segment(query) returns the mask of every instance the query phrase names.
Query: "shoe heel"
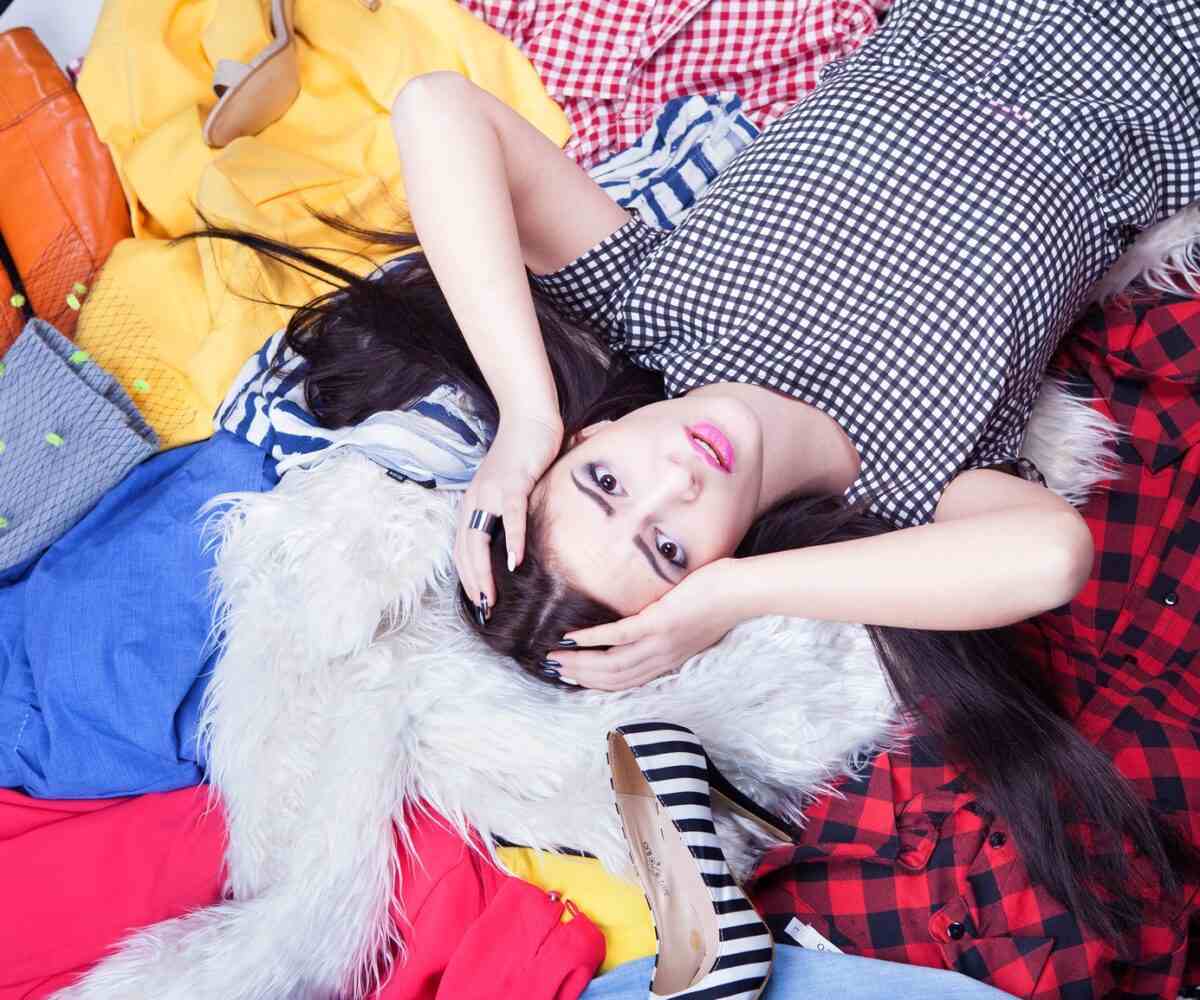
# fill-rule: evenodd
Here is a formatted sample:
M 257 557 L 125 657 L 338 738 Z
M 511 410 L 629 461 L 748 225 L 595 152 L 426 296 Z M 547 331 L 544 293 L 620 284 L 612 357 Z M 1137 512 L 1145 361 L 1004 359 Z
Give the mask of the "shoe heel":
M 248 64 L 226 59 L 219 60 L 214 74 L 213 87 L 219 98 L 204 122 L 202 136 L 206 144 L 214 148 L 222 148 L 237 138 L 257 134 L 284 115 L 294 102 L 300 90 L 294 23 L 294 0 L 271 0 L 271 23 L 274 39 Z
M 759 826 L 773 838 L 785 843 L 794 843 L 800 838 L 801 830 L 795 825 L 763 808 L 735 787 L 706 755 L 710 786 L 713 796 L 721 800 L 726 808 Z
M 732 1000 L 753 1000 L 760 995 L 770 974 L 773 944 L 770 932 L 730 872 L 713 825 L 707 756 L 692 731 L 671 723 L 649 722 L 617 727 L 608 734 L 608 763 L 616 806 L 630 853 L 654 920 L 658 949 L 649 998 L 668 996 L 676 1000 L 694 1000 L 718 996 Z

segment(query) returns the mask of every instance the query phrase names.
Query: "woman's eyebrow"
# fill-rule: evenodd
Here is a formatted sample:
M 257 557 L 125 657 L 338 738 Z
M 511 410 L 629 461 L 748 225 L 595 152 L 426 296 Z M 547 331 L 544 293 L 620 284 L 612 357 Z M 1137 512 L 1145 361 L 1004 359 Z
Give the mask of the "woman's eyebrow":
M 651 568 L 657 575 L 670 584 L 674 585 L 676 581 L 672 580 L 664 573 L 650 548 L 640 536 L 634 536 L 633 542 L 645 556 Z M 583 485 L 576 477 L 574 471 L 570 475 L 571 480 L 578 489 L 597 503 L 610 517 L 613 513 L 613 508 L 600 494 Z

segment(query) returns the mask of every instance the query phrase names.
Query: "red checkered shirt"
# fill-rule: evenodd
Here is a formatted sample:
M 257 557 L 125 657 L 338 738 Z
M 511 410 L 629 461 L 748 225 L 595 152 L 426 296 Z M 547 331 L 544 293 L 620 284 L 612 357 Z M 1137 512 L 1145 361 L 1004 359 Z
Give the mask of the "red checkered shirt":
M 1091 580 L 1074 601 L 1018 628 L 1054 673 L 1064 702 L 1079 731 L 1105 751 L 1136 788 L 1200 843 L 1200 442 L 1200 302 L 1173 297 L 1089 312 L 1061 344 L 1054 363 L 1130 434 L 1119 446 L 1120 468 L 1109 488 L 1094 495 L 1083 512 L 1094 534 L 1097 552 Z M 1031 880 L 1004 821 L 983 811 L 936 746 L 878 755 L 859 779 L 841 784 L 843 798 L 825 797 L 811 807 L 802 841 L 770 852 L 758 872 L 751 893 L 781 941 L 793 916 L 813 926 L 842 950 L 889 960 L 956 969 L 1017 996 L 1040 998 L 1171 997 L 1200 978 L 1200 885 L 1172 904 L 1151 893 L 1131 961 L 1118 961 L 1112 946 L 1081 927 L 1064 907 Z
M 734 91 L 743 99 L 742 111 L 761 131 L 815 87 L 820 68 L 857 47 L 877 26 L 876 12 L 888 8 L 892 0 L 458 0 L 466 8 L 514 42 L 534 65 L 551 97 L 562 107 L 574 131 L 564 150 L 586 169 L 634 143 L 650 126 L 666 101 L 679 96 Z

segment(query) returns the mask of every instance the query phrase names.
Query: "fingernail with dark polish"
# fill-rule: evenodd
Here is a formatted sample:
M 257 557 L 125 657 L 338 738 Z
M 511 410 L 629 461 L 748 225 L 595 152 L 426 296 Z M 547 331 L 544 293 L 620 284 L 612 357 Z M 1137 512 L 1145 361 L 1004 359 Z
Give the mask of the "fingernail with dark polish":
M 560 638 L 557 645 L 561 648 L 573 648 L 577 646 L 577 642 L 575 640 L 564 638 Z
M 539 663 L 541 675 L 557 680 L 560 676 L 560 671 L 558 668 L 562 665 L 558 662 L 550 659 L 545 659 Z
M 485 626 L 485 620 L 483 612 L 479 605 L 475 605 L 475 612 L 477 621 L 480 627 Z
M 482 613 L 485 620 L 488 616 L 489 609 L 487 599 L 484 593 L 481 592 L 480 597 L 480 605 L 482 609 Z

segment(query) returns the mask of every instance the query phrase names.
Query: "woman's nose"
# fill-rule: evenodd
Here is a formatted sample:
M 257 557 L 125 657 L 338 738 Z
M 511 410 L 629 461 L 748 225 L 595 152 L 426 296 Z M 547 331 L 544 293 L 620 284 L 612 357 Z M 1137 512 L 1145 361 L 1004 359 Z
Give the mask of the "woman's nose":
M 670 456 L 668 464 L 668 471 L 664 479 L 663 486 L 671 498 L 687 502 L 691 502 L 700 496 L 702 485 L 702 476 L 697 467 L 697 462 L 703 460 L 698 456 L 675 453 Z

